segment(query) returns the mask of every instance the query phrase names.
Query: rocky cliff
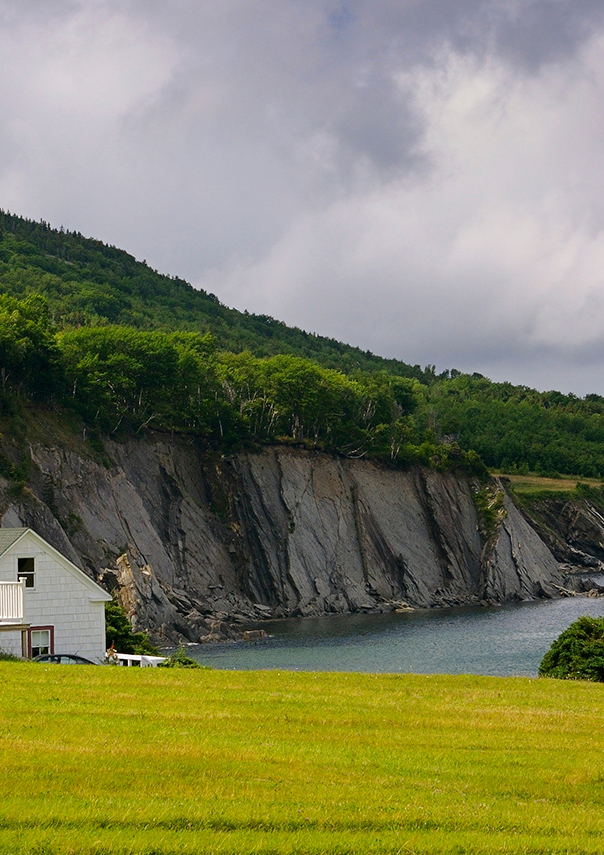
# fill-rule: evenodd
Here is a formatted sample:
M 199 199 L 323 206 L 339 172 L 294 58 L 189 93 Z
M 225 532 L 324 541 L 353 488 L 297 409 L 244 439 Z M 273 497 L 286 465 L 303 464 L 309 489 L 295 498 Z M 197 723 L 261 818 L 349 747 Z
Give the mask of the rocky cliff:
M 539 535 L 495 482 L 489 489 L 492 499 L 499 497 L 499 509 L 487 528 L 472 494 L 479 488 L 466 477 L 427 470 L 397 471 L 368 462 L 335 458 L 319 453 L 281 447 L 225 458 L 205 452 L 190 438 L 156 436 L 105 445 L 105 456 L 97 459 L 83 443 L 67 443 L 43 436 L 29 443 L 30 473 L 28 486 L 20 489 L 0 479 L 2 525 L 30 525 L 93 577 L 118 594 L 138 628 L 148 629 L 156 639 L 198 639 L 230 631 L 233 623 L 266 617 L 447 605 L 555 595 L 561 576 L 558 560 Z

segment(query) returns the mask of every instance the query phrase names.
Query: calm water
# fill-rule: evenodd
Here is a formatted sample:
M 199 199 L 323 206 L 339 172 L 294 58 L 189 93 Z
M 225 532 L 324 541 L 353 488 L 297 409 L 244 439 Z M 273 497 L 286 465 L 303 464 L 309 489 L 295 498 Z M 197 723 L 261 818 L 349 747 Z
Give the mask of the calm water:
M 562 600 L 544 601 L 494 608 L 471 607 L 378 615 L 354 615 L 291 619 L 261 624 L 273 637 L 258 642 L 217 645 L 191 645 L 189 654 L 202 663 L 223 669 L 264 669 L 368 672 L 467 673 L 503 676 L 535 676 L 542 657 L 559 633 L 581 615 L 604 616 L 604 599 L 571 598 Z

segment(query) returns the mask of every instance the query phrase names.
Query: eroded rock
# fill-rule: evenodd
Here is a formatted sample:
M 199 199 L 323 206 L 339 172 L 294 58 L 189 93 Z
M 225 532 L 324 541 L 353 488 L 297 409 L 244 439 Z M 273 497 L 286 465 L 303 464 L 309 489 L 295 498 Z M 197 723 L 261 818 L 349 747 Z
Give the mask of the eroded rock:
M 405 473 L 366 461 L 335 458 L 321 453 L 277 447 L 228 459 L 207 453 L 191 438 L 151 436 L 106 445 L 110 467 L 75 449 L 40 443 L 30 447 L 33 473 L 31 490 L 16 498 L 4 489 L 4 524 L 33 526 L 84 570 L 118 595 L 137 629 L 148 629 L 156 640 L 200 642 L 241 635 L 240 624 L 275 617 L 403 609 L 555 596 L 563 575 L 549 548 L 508 498 L 499 526 L 487 542 L 482 538 L 470 480 L 462 475 L 417 469 Z M 44 502 L 48 483 L 53 484 L 52 509 Z

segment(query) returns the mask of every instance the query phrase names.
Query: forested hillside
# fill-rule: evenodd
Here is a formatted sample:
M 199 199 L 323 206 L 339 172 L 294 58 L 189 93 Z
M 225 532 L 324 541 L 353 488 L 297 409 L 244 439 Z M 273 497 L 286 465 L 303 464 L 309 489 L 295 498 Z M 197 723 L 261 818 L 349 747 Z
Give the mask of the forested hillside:
M 545 475 L 570 474 L 596 478 L 604 478 L 604 398 L 593 393 L 582 399 L 572 394 L 565 395 L 555 391 L 541 393 L 524 386 L 515 386 L 509 383 L 494 383 L 479 375 L 468 376 L 452 372 L 453 377 L 436 379 L 427 390 L 427 407 L 423 415 L 423 424 L 431 424 L 437 435 L 454 437 L 461 447 L 475 449 L 488 466 L 508 472 L 522 472 L 535 471 Z
M 604 398 L 592 394 L 583 399 L 557 392 L 544 393 L 453 371 L 436 376 L 433 366 L 424 368 L 386 359 L 339 342 L 309 334 L 268 317 L 238 312 L 177 278 L 161 275 L 125 252 L 90 239 L 0 212 L 0 389 L 2 413 L 7 418 L 27 401 L 73 413 L 92 434 L 119 435 L 150 429 L 196 433 L 214 447 L 227 451 L 272 442 L 294 442 L 352 457 L 369 456 L 402 466 L 418 461 L 439 467 L 458 465 L 480 472 L 476 450 L 488 466 L 508 470 L 604 477 Z
M 0 211 L 0 287 L 2 292 L 21 298 L 33 294 L 42 294 L 47 302 L 52 323 L 61 329 L 114 324 L 149 330 L 211 332 L 219 349 L 238 352 L 248 349 L 258 356 L 268 356 L 283 353 L 310 358 L 325 366 L 342 371 L 369 370 L 385 370 L 396 375 L 430 381 L 434 369 L 408 365 L 398 360 L 388 360 L 330 338 L 313 335 L 264 315 L 255 315 L 229 308 L 221 304 L 215 296 L 193 287 L 181 279 L 160 274 L 124 251 L 78 234 L 52 229 L 48 224 L 35 222 Z

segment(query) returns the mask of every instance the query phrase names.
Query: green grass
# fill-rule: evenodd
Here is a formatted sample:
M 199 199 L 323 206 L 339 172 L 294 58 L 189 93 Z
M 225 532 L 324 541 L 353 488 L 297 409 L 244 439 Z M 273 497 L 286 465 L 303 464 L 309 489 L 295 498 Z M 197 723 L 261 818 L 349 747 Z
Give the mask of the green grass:
M 515 493 L 534 492 L 538 491 L 541 492 L 550 491 L 555 493 L 566 492 L 574 492 L 578 483 L 582 483 L 599 490 L 602 485 L 601 479 L 581 478 L 577 476 L 561 476 L 558 478 L 553 478 L 541 476 L 534 474 L 523 475 L 513 474 L 501 474 L 494 472 L 498 477 L 502 477 L 505 481 L 509 482 Z
M 604 851 L 604 732 L 601 725 L 604 685 L 561 681 L 441 676 L 414 676 L 48 667 L 0 662 L 0 748 L 1 754 L 0 853 L 154 853 L 455 853 L 595 853 Z

